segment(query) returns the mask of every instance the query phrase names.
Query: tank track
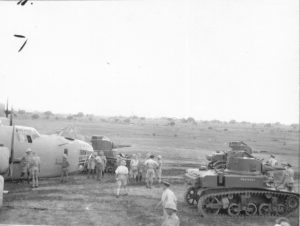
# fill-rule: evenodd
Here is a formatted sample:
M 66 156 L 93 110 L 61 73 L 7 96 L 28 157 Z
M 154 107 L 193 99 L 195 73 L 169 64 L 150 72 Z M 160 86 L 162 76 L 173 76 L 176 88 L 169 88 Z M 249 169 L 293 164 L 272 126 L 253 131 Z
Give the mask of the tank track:
M 201 215 L 205 217 L 219 217 L 217 216 L 226 217 L 249 217 L 280 216 L 289 216 L 298 209 L 299 205 L 299 194 L 290 192 L 255 189 L 233 189 L 229 190 L 207 190 L 202 193 L 198 201 L 198 210 Z

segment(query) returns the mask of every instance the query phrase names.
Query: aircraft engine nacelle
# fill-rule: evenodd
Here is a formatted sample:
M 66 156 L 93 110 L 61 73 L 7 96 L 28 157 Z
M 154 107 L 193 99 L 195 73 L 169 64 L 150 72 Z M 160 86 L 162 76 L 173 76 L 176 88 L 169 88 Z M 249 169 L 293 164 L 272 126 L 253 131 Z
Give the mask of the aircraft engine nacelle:
M 0 174 L 4 174 L 8 169 L 9 168 L 9 164 L 10 150 L 6 147 L 4 145 L 0 144 Z

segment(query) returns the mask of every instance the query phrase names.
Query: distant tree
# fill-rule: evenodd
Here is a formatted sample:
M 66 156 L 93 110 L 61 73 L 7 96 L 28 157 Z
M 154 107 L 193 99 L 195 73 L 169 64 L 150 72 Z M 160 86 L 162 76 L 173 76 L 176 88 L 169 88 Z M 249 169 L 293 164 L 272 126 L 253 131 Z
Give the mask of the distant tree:
M 174 121 L 170 121 L 172 122 L 169 122 L 170 127 L 171 126 L 175 126 L 175 122 Z
M 221 124 L 221 121 L 217 120 L 212 120 L 209 122 L 216 124 Z
M 299 129 L 299 124 L 291 124 L 290 127 L 294 129 Z
M 40 117 L 39 114 L 34 114 L 30 117 L 33 119 L 38 119 Z
M 182 123 L 187 123 L 189 121 L 187 119 L 183 118 L 180 120 Z
M 130 118 L 127 118 L 122 121 L 125 123 L 130 123 L 131 122 Z
M 50 111 L 46 111 L 45 110 L 44 115 L 49 117 L 53 115 L 55 115 Z
M 193 118 L 192 117 L 188 117 L 187 120 L 187 122 L 193 124 L 197 124 L 196 120 Z
M 26 111 L 24 110 L 18 110 L 18 114 L 22 115 L 26 114 Z
M 140 117 L 140 121 L 141 120 L 143 121 L 147 119 L 144 117 Z
M 83 116 L 84 118 L 84 113 L 82 112 L 78 112 L 76 115 L 76 117 L 82 118 Z
M 73 120 L 75 118 L 71 115 L 70 115 L 68 116 L 67 117 L 68 120 Z
M 266 123 L 265 122 L 264 127 L 268 128 L 272 127 L 271 123 Z
M 230 120 L 229 123 L 231 124 L 235 124 L 236 122 L 236 120 Z

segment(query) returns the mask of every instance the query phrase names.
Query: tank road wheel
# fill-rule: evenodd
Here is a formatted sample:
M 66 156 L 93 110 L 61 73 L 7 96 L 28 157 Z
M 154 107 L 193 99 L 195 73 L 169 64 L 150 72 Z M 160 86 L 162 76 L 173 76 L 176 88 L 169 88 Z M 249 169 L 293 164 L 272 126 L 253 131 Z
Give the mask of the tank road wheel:
M 248 216 L 254 216 L 257 212 L 257 206 L 253 203 L 249 203 L 246 208 L 245 210 L 245 214 Z
M 262 203 L 259 207 L 258 212 L 259 210 L 259 215 L 261 216 L 265 216 L 270 215 L 271 211 L 270 205 L 266 203 Z
M 193 187 L 189 187 L 186 191 L 184 195 L 185 200 L 187 203 L 188 204 L 191 206 L 197 206 L 198 201 L 199 197 L 197 193 L 197 190 Z
M 237 216 L 239 215 L 241 210 L 238 204 L 234 203 L 231 203 L 228 208 L 228 212 L 229 216 Z
M 290 196 L 292 197 L 288 197 L 286 201 L 286 203 L 289 209 L 294 209 L 298 207 L 299 203 L 298 198 L 294 196 Z
M 219 212 L 222 206 L 222 203 L 215 197 L 209 197 L 203 200 L 199 200 L 198 203 L 198 209 L 201 214 L 205 217 L 216 216 Z
M 284 216 L 284 215 L 286 212 L 286 206 L 283 204 L 278 204 L 277 206 L 277 210 L 276 215 L 279 216 Z

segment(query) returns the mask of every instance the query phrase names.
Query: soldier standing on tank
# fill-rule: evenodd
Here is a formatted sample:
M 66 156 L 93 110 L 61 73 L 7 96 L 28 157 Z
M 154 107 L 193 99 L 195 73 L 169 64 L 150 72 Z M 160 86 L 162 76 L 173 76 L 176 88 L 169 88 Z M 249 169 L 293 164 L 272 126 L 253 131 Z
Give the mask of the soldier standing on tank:
M 292 168 L 291 164 L 287 163 L 288 164 L 283 164 L 281 165 L 285 166 L 285 170 L 281 181 L 277 187 L 281 185 L 283 185 L 284 189 L 285 189 L 290 192 L 293 192 L 294 190 L 294 170 Z
M 26 176 L 28 184 L 30 183 L 30 169 L 29 165 L 32 157 L 32 151 L 29 147 L 28 149 L 27 147 L 26 154 L 21 160 L 21 164 L 22 170 L 20 178 L 23 183 Z
M 276 160 L 274 155 L 272 154 L 271 153 L 270 158 L 267 162 L 267 164 L 268 164 L 272 167 L 278 166 L 278 161 Z M 272 171 L 269 172 L 270 177 L 274 178 L 274 172 Z
M 155 170 L 158 166 L 158 164 L 155 160 L 154 162 L 154 155 L 150 155 L 150 158 L 146 160 L 144 164 L 146 167 L 146 187 L 150 189 L 152 188 L 153 180 L 153 179 L 155 175 Z

